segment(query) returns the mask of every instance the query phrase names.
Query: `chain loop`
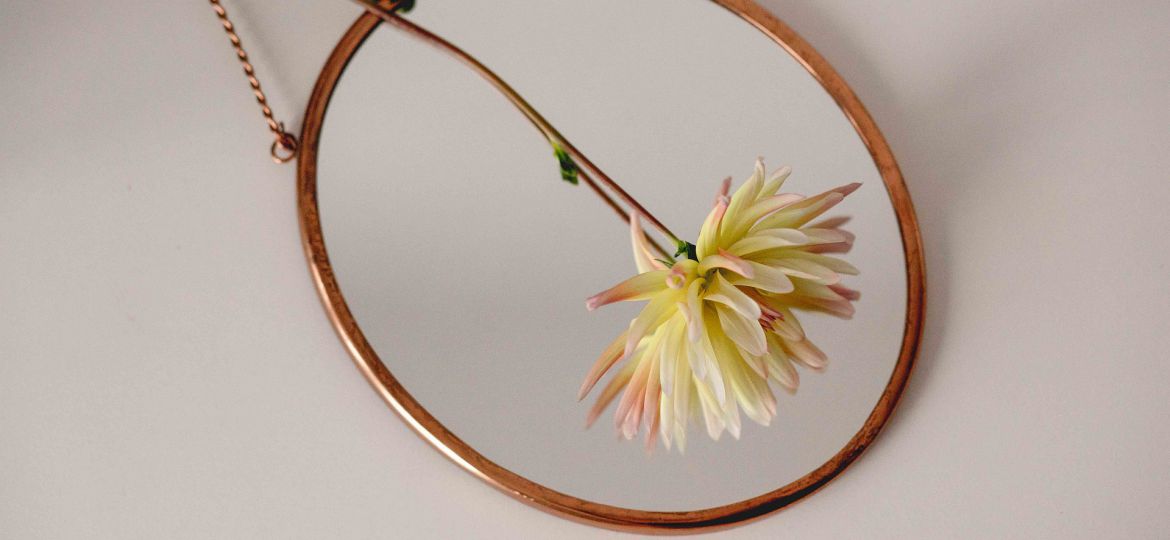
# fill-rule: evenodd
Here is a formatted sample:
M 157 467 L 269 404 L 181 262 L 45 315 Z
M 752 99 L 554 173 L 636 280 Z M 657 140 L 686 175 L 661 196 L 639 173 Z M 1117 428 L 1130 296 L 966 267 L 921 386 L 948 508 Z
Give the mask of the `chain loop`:
M 283 130 L 283 123 L 278 124 L 281 134 L 274 140 L 270 148 L 270 154 L 275 163 L 282 164 L 287 163 L 297 156 L 299 147 L 297 139 Z
M 241 65 L 268 126 L 275 137 L 269 152 L 275 163 L 287 163 L 297 156 L 299 146 L 297 140 L 293 135 L 285 131 L 283 123 L 276 120 L 265 95 L 261 88 L 260 82 L 256 76 L 254 67 L 251 63 L 232 22 L 219 0 L 208 0 L 222 24 L 223 28 L 236 52 L 237 58 Z

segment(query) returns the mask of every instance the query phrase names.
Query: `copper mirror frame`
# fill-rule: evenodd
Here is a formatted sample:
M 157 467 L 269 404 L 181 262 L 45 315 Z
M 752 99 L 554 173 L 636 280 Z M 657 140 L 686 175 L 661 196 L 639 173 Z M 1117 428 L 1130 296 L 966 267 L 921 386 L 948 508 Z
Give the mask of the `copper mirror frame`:
M 891 150 L 864 106 L 826 60 L 784 23 L 751 0 L 712 0 L 754 26 L 796 59 L 822 85 L 853 124 L 879 170 L 899 222 L 907 272 L 907 309 L 900 355 L 882 395 L 861 429 L 829 461 L 797 480 L 778 489 L 734 504 L 686 512 L 660 512 L 635 510 L 591 502 L 549 489 L 490 461 L 443 426 L 397 380 L 365 338 L 346 303 L 329 261 L 321 229 L 317 197 L 317 157 L 321 130 L 330 98 L 348 62 L 381 21 L 375 15 L 363 14 L 343 36 L 322 69 L 307 107 L 301 139 L 302 149 L 298 164 L 298 204 L 303 242 L 313 278 L 329 316 L 359 370 L 385 402 L 419 434 L 448 458 L 493 486 L 537 508 L 583 522 L 614 529 L 643 532 L 681 532 L 740 524 L 783 508 L 818 490 L 843 471 L 871 444 L 892 413 L 906 385 L 918 351 L 924 315 L 925 277 L 920 235 L 912 203 Z

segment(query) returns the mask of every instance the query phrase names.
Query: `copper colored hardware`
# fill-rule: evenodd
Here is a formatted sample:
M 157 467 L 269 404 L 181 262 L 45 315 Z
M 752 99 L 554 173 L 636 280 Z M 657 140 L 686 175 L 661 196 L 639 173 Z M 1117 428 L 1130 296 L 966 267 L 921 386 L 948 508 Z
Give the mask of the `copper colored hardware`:
M 840 450 L 819 467 L 785 486 L 741 501 L 717 507 L 678 512 L 636 510 L 585 500 L 545 487 L 495 463 L 450 431 L 413 397 L 389 369 L 366 338 L 345 299 L 331 265 L 322 232 L 317 196 L 317 173 L 318 147 L 326 109 L 344 69 L 368 36 L 381 24 L 380 16 L 363 13 L 341 39 L 322 70 L 308 102 L 302 134 L 303 153 L 298 162 L 298 205 L 302 236 L 310 271 L 329 317 L 356 366 L 379 396 L 420 436 L 448 458 L 482 480 L 521 501 L 563 517 L 608 528 L 645 533 L 676 533 L 727 527 L 747 522 L 785 508 L 822 488 L 853 463 L 872 444 L 895 409 L 906 386 L 919 350 L 925 314 L 926 278 L 920 233 L 911 199 L 891 149 L 872 118 L 847 84 L 814 48 L 780 20 L 752 0 L 711 0 L 744 20 L 797 60 L 836 102 L 871 154 L 898 220 L 906 271 L 907 298 L 906 315 L 898 359 L 884 390 L 864 424 Z
M 237 58 L 241 65 L 268 126 L 274 136 L 274 140 L 270 148 L 270 154 L 274 162 L 279 164 L 286 163 L 295 158 L 298 152 L 298 142 L 296 137 L 285 131 L 283 123 L 276 120 L 258 79 L 255 74 L 255 70 L 225 9 L 218 0 L 208 0 L 222 24 L 223 28 L 236 52 Z

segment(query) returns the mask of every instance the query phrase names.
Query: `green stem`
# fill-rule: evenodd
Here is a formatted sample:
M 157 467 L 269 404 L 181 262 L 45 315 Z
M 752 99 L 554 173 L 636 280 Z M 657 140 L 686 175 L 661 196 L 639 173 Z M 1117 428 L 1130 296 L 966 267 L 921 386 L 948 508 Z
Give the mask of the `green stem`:
M 613 209 L 628 222 L 631 217 L 596 184 L 602 184 L 616 195 L 615 196 L 642 216 L 657 230 L 677 245 L 683 245 L 681 240 L 569 141 L 511 86 L 488 67 L 466 52 L 450 42 L 410 21 L 396 15 L 394 7 L 382 8 L 376 0 L 355 0 L 368 11 L 393 26 L 442 50 L 469 66 L 505 96 L 545 137 L 558 155 L 564 174 L 566 162 L 562 157 L 562 153 L 568 156 L 573 167 L 578 163 L 584 168 L 574 171 Z M 654 239 L 649 239 L 655 250 L 665 257 L 670 256 Z

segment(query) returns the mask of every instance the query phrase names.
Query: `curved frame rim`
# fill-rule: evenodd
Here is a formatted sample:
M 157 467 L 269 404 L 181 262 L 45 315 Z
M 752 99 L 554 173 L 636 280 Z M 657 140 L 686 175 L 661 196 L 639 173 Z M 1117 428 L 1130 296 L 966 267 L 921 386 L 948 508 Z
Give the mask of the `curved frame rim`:
M 875 439 L 895 409 L 909 379 L 919 349 L 925 313 L 925 272 L 919 227 L 909 194 L 890 148 L 868 112 L 842 78 L 815 49 L 781 21 L 752 0 L 711 0 L 748 22 L 788 52 L 824 87 L 854 126 L 878 168 L 898 220 L 907 270 L 907 309 L 900 355 L 886 386 L 862 428 L 827 462 L 804 476 L 778 489 L 732 504 L 692 511 L 672 512 L 636 510 L 592 502 L 549 489 L 492 462 L 443 426 L 398 382 L 367 341 L 347 305 L 330 264 L 321 229 L 317 197 L 317 159 L 321 130 L 331 96 L 348 62 L 381 21 L 373 15 L 364 12 L 346 32 L 323 67 L 307 105 L 301 139 L 302 147 L 297 166 L 298 182 L 297 194 L 302 240 L 313 279 L 329 318 L 358 368 L 380 397 L 418 434 L 448 458 L 492 486 L 532 506 L 574 520 L 611 529 L 645 533 L 683 533 L 742 524 L 784 508 L 819 490 L 856 460 Z

